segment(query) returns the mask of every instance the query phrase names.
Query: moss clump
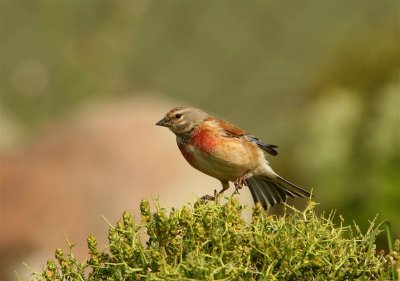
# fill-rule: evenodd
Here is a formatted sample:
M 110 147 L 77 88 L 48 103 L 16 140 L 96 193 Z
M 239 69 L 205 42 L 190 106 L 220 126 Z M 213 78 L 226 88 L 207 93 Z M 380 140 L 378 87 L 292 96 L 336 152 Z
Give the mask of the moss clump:
M 61 250 L 56 251 L 56 262 L 50 260 L 42 273 L 35 273 L 34 278 L 41 280 L 272 280 L 384 280 L 390 279 L 393 263 L 399 265 L 398 240 L 392 254 L 384 256 L 383 252 L 376 253 L 374 246 L 375 238 L 379 231 L 372 223 L 366 233 L 362 234 L 358 227 L 335 226 L 332 220 L 334 214 L 318 216 L 314 210 L 315 203 L 310 202 L 304 212 L 294 210 L 289 214 L 279 217 L 267 215 L 258 204 L 253 208 L 251 222 L 246 222 L 243 216 L 244 207 L 240 205 L 237 199 L 233 198 L 223 205 L 199 202 L 193 206 L 187 205 L 180 209 L 167 210 L 158 206 L 153 213 L 147 200 L 141 202 L 141 222 L 135 222 L 130 212 L 124 212 L 120 221 L 109 230 L 109 245 L 106 250 L 99 250 L 94 236 L 89 236 L 87 240 L 90 257 L 87 262 L 77 262 L 71 254 L 63 254 Z M 144 238 L 140 234 L 144 229 L 149 237 Z M 148 241 L 142 244 L 141 237 Z

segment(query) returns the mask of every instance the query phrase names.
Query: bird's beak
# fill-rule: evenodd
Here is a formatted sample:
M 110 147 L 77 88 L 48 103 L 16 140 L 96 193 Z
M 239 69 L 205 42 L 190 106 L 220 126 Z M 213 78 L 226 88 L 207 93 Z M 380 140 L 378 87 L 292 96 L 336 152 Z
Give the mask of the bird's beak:
M 167 118 L 164 118 L 162 119 L 155 124 L 155 125 L 160 126 L 169 127 L 170 125 L 170 123 L 165 119 Z

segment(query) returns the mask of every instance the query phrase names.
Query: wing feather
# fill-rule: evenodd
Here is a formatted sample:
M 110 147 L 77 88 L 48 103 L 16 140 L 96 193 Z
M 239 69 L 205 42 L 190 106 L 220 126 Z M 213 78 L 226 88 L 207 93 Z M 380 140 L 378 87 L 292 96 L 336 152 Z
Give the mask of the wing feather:
M 212 122 L 213 121 L 217 123 L 220 128 L 224 130 L 228 137 L 240 137 L 245 135 L 246 133 L 244 130 L 237 126 L 219 119 L 216 119 L 212 118 Z M 211 121 L 211 118 L 209 118 L 210 119 Z
M 259 139 L 255 137 L 250 135 L 246 135 L 245 138 L 251 142 L 255 142 L 258 146 L 259 147 L 266 152 L 274 156 L 278 155 L 276 148 L 278 148 L 278 146 L 276 145 L 266 144 L 264 143 Z
M 219 128 L 224 129 L 223 130 L 227 137 L 245 137 L 248 141 L 256 143 L 258 147 L 265 151 L 266 152 L 274 156 L 279 155 L 276 149 L 279 146 L 263 143 L 261 140 L 254 136 L 247 134 L 244 130 L 237 126 L 219 119 L 215 119 L 210 117 L 210 118 L 206 119 L 206 121 L 212 121 L 217 123 L 219 127 Z

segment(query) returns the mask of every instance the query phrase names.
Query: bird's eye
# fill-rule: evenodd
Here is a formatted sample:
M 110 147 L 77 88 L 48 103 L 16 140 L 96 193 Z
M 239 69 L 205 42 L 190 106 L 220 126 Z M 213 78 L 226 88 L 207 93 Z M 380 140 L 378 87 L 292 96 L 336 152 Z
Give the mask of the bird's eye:
M 182 115 L 180 114 L 176 114 L 175 117 L 177 119 L 181 118 Z

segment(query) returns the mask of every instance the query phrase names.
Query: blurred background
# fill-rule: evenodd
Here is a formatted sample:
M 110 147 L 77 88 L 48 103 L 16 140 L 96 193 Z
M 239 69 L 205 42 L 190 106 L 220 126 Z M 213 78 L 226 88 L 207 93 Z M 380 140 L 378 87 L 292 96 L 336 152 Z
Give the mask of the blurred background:
M 16 280 L 15 270 L 23 278 L 30 276 L 22 261 L 38 271 L 58 246 L 66 249 L 66 236 L 75 245 L 75 253 L 80 259 L 85 257 L 86 238 L 89 233 L 97 234 L 101 246 L 105 245 L 108 227 L 102 215 L 114 224 L 124 209 L 137 213 L 140 198 L 158 198 L 164 206 L 178 206 L 219 188 L 219 182 L 192 169 L 178 152 L 172 132 L 153 126 L 171 108 L 178 105 L 192 105 L 238 125 L 269 143 L 279 145 L 279 157 L 269 159 L 275 170 L 288 179 L 314 192 L 320 211 L 336 209 L 349 225 L 354 219 L 364 230 L 378 213 L 378 221 L 391 220 L 396 237 L 400 236 L 400 167 L 399 162 L 400 50 L 399 1 L 93 1 L 44 1 L 0 0 L 0 65 L 1 193 L 0 280 Z M 252 205 L 249 191 L 242 191 L 240 199 Z M 383 238 L 377 248 L 386 248 Z

